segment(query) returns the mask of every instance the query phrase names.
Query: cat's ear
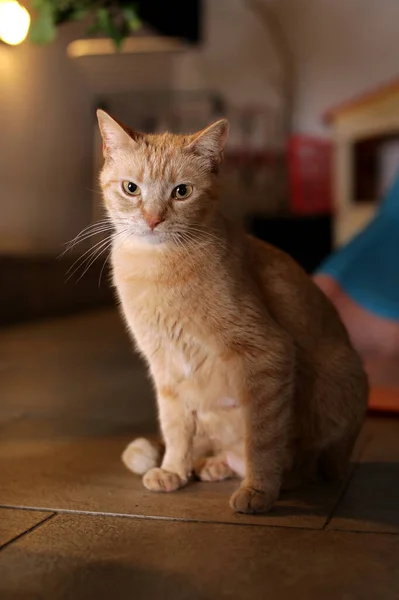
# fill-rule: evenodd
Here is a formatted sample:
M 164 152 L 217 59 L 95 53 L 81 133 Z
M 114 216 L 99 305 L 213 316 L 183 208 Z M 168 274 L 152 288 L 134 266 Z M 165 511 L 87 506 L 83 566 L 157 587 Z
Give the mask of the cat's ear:
M 104 157 L 108 157 L 115 151 L 123 149 L 128 149 L 132 150 L 136 144 L 135 137 L 136 133 L 123 126 L 107 113 L 99 108 L 97 111 L 97 116 L 101 133 L 103 140 L 103 151 Z
M 198 133 L 192 135 L 186 148 L 194 151 L 202 155 L 207 156 L 217 162 L 221 162 L 223 157 L 223 151 L 227 140 L 229 129 L 229 124 L 227 119 L 221 119 Z

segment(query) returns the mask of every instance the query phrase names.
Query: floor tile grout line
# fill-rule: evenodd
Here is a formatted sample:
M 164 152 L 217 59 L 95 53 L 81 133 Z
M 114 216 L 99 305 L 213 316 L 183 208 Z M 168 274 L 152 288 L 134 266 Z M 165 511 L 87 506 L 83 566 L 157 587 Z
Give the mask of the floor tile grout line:
M 359 461 L 351 471 L 342 487 L 342 488 L 327 517 L 322 529 L 325 530 L 329 527 L 328 526 L 333 518 L 339 505 L 344 497 L 359 467 L 360 463 Z
M 263 524 L 259 523 L 237 522 L 219 521 L 196 519 L 147 515 L 143 515 L 127 513 L 115 513 L 95 511 L 88 511 L 67 509 L 10 505 L 4 505 L 0 504 L 0 508 L 41 512 L 46 511 L 46 512 L 53 511 L 51 517 L 64 514 L 71 515 L 96 516 L 111 518 L 119 518 L 143 520 L 152 520 L 167 521 L 181 523 L 187 523 L 208 524 L 232 526 L 255 527 L 263 527 L 267 528 L 312 531 L 322 531 L 323 527 L 290 526 L 284 525 Z
M 82 511 L 63 509 L 54 509 L 31 507 L 27 507 L 15 505 L 0 505 L 2 509 L 42 512 L 51 510 L 52 513 L 41 521 L 4 544 L 0 548 L 0 552 L 7 546 L 28 534 L 55 517 L 63 514 L 93 517 L 117 518 L 137 520 L 158 520 L 163 522 L 168 521 L 182 523 L 210 524 L 231 526 L 264 527 L 275 529 L 308 531 L 313 532 L 331 532 L 347 534 L 393 535 L 399 535 L 399 532 L 355 529 L 341 529 L 337 527 L 332 527 L 326 530 L 324 527 L 320 528 L 274 525 L 261 525 L 254 523 L 237 523 L 222 521 L 207 521 L 196 519 L 186 519 L 156 516 L 134 515 L 126 513 L 108 513 L 89 511 Z
M 185 523 L 224 525 L 229 526 L 263 527 L 275 529 L 308 531 L 313 532 L 332 532 L 346 534 L 360 534 L 383 535 L 399 535 L 399 532 L 385 531 L 378 531 L 355 529 L 342 529 L 333 527 L 326 530 L 324 527 L 320 528 L 274 525 L 261 525 L 254 523 L 237 523 L 222 521 L 207 521 L 196 519 L 186 519 L 156 516 L 134 515 L 126 513 L 108 513 L 89 511 L 80 511 L 64 509 L 52 510 L 52 514 L 42 520 L 31 528 L 25 531 L 0 547 L 0 551 L 8 545 L 34 530 L 53 518 L 62 514 L 95 517 L 117 518 L 137 520 L 158 520 L 163 522 L 168 521 L 172 522 Z M 0 505 L 0 508 L 13 510 L 34 511 L 38 512 L 49 511 L 48 508 L 27 507 L 12 505 Z
M 355 464 L 348 475 L 347 479 L 344 484 L 337 498 L 332 507 L 322 528 L 323 530 L 327 530 L 330 523 L 334 517 L 336 511 L 341 501 L 344 497 L 359 468 L 361 463 L 361 459 L 372 440 L 372 435 L 367 436 L 366 435 L 362 445 L 359 449 L 357 453 L 357 459 Z
M 57 512 L 53 512 L 53 513 L 49 515 L 28 529 L 23 531 L 23 532 L 14 537 L 10 540 L 2 545 L 0 545 L 0 553 L 8 547 L 15 542 L 20 540 L 22 538 L 38 529 L 43 525 L 57 516 Z M 6 508 L 8 507 L 3 507 Z
M 377 531 L 373 530 L 349 529 L 341 529 L 332 527 L 324 531 L 344 534 L 348 533 L 353 534 L 357 534 L 378 535 L 382 536 L 386 535 L 393 536 L 399 536 L 399 531 L 393 532 L 395 531 Z

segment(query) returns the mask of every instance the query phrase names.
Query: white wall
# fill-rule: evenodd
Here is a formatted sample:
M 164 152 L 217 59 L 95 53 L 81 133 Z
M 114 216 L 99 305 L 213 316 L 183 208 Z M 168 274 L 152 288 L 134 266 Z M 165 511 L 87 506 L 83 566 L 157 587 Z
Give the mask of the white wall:
M 266 31 L 256 12 L 251 9 L 248 0 L 204 0 L 204 43 L 202 47 L 177 58 L 175 65 L 175 84 L 178 89 L 209 89 L 218 91 L 224 95 L 228 101 L 239 107 L 248 105 L 261 106 L 278 106 L 280 99 L 276 94 L 274 82 L 279 77 L 279 65 Z
M 259 128 L 263 128 L 269 144 L 281 147 L 281 111 L 282 107 L 281 84 L 281 70 L 279 60 L 264 24 L 248 0 L 204 0 L 204 14 L 203 29 L 204 41 L 201 47 L 191 50 L 174 58 L 174 85 L 176 89 L 187 90 L 206 90 L 219 93 L 227 102 L 232 111 L 231 116 L 234 122 L 234 109 L 254 109 L 260 112 L 260 123 Z M 240 137 L 232 126 L 230 134 L 230 147 L 241 142 Z M 264 145 L 263 135 L 260 135 L 259 144 Z M 266 128 L 261 124 L 266 120 Z M 271 114 L 271 123 L 267 120 Z
M 296 69 L 296 95 L 294 121 L 296 129 L 302 132 L 323 133 L 327 132 L 321 123 L 321 115 L 324 110 L 391 79 L 399 76 L 399 39 L 398 34 L 399 12 L 399 2 L 395 0 L 273 0 L 294 54 Z
M 399 2 L 395 0 L 256 0 L 272 7 L 278 16 L 292 51 L 295 67 L 294 129 L 300 132 L 328 135 L 328 129 L 321 121 L 322 113 L 330 107 L 399 76 L 399 45 L 398 40 Z M 204 47 L 175 58 L 174 77 L 176 87 L 183 89 L 218 89 L 235 106 L 278 107 L 281 100 L 276 92 L 281 74 L 278 60 L 265 28 L 256 13 L 251 8 L 252 0 L 205 0 L 205 42 Z
M 66 55 L 65 50 L 67 42 L 73 35 L 72 29 L 68 27 L 62 31 L 59 41 L 48 47 L 34 47 L 27 41 L 18 47 L 0 46 L 0 253 L 60 254 L 62 242 L 67 240 L 89 221 L 91 211 L 92 159 L 92 135 L 93 129 L 92 98 L 76 67 Z

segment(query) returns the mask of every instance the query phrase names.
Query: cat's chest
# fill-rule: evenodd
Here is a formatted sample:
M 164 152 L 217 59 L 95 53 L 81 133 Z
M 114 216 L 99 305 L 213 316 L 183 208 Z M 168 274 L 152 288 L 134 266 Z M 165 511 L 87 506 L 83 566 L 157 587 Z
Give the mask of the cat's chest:
M 207 345 L 207 340 L 200 322 L 196 313 L 194 304 L 175 291 L 157 286 L 143 286 L 131 284 L 128 289 L 123 285 L 118 287 L 125 317 L 139 347 L 150 361 L 161 360 L 180 365 L 180 369 L 187 375 L 195 368 L 202 359 Z

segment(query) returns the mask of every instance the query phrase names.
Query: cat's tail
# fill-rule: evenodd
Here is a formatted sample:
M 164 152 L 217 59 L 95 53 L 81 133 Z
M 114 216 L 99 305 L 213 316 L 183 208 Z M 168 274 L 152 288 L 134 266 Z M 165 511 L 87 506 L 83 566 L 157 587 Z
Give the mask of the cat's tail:
M 139 475 L 143 475 L 151 469 L 159 466 L 161 462 L 163 451 L 161 444 L 155 441 L 151 441 L 144 438 L 137 438 L 130 443 L 125 449 L 121 458 L 126 467 L 134 473 Z

